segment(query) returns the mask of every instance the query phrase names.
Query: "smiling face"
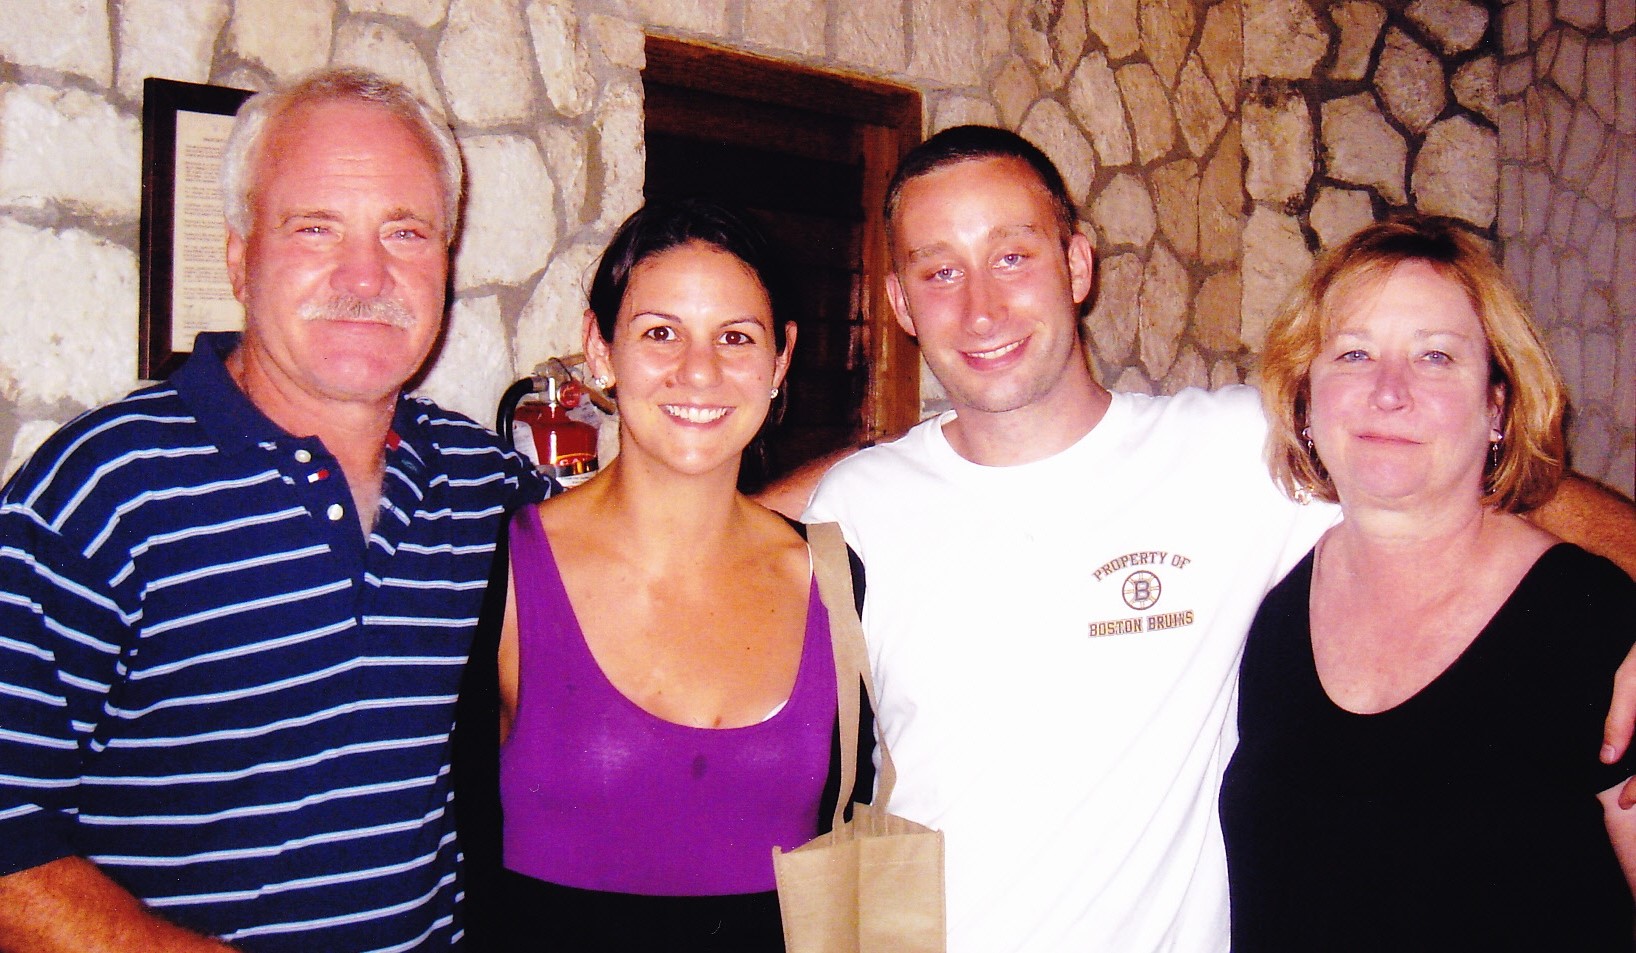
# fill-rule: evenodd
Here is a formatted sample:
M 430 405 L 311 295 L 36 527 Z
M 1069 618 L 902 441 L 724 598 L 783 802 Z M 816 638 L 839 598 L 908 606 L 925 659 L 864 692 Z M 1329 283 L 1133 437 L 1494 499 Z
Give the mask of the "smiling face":
M 1499 426 L 1504 399 L 1501 387 L 1490 382 L 1490 352 L 1482 325 L 1465 291 L 1420 260 L 1397 264 L 1382 280 L 1368 284 L 1341 301 L 1337 317 L 1310 368 L 1310 434 L 1320 458 L 1332 478 L 1343 506 L 1361 505 L 1399 509 L 1476 502 L 1480 497 L 1491 432 Z
M 1083 235 L 1063 236 L 1052 198 L 1029 166 L 1019 158 L 978 158 L 943 166 L 903 184 L 893 227 L 895 272 L 888 279 L 888 295 L 902 328 L 918 338 L 922 353 L 958 412 L 960 425 L 981 425 L 982 417 L 1049 412 L 1057 402 L 1080 399 L 1079 389 L 1092 385 L 1077 333 L 1078 310 L 1091 288 L 1092 255 Z
M 242 385 L 261 409 L 286 427 L 311 431 L 307 423 L 344 404 L 388 405 L 427 357 L 441 326 L 447 265 L 443 198 L 434 159 L 406 121 L 379 106 L 353 101 L 329 101 L 297 106 L 270 122 L 255 168 L 250 234 L 229 233 L 227 259 L 233 290 L 246 309 L 246 331 L 236 358 Z
M 691 241 L 645 258 L 632 269 L 616 319 L 613 342 L 604 341 L 590 312 L 586 314 L 585 345 L 592 372 L 614 381 L 621 423 L 621 456 L 688 474 L 718 472 L 736 479 L 741 454 L 760 428 L 769 410 L 771 388 L 782 385 L 795 339 L 794 324 L 787 325 L 784 353 L 777 352 L 769 297 L 752 270 L 737 257 L 713 245 Z

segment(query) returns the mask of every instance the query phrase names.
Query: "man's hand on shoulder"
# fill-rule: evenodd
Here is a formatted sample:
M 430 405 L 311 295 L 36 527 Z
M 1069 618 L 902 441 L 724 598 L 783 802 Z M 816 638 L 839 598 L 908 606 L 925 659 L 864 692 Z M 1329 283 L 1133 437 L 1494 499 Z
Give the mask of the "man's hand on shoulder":
M 162 919 L 100 871 L 93 863 L 78 857 L 67 857 L 0 877 L 0 949 L 12 953 L 126 953 L 138 950 L 171 953 L 231 953 L 233 948 L 215 939 L 205 937 Z

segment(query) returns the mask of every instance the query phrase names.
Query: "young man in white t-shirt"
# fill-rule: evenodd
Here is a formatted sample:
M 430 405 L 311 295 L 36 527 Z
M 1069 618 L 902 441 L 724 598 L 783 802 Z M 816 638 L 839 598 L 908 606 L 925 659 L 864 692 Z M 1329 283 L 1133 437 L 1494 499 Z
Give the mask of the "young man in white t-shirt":
M 905 158 L 888 191 L 889 298 L 900 323 L 918 342 L 954 409 L 833 468 L 820 485 L 805 518 L 840 521 L 870 575 L 864 622 L 880 698 L 880 723 L 901 775 L 890 809 L 946 832 L 949 948 L 954 953 L 1226 950 L 1228 933 L 1226 875 L 1216 807 L 1220 776 L 1233 747 L 1233 699 L 1242 640 L 1261 598 L 1337 516 L 1330 507 L 1296 505 L 1275 490 L 1260 457 L 1265 428 L 1254 391 L 1241 387 L 1158 398 L 1108 393 L 1090 374 L 1077 316 L 1093 285 L 1094 258 L 1054 165 L 1013 132 L 961 126 L 936 135 Z

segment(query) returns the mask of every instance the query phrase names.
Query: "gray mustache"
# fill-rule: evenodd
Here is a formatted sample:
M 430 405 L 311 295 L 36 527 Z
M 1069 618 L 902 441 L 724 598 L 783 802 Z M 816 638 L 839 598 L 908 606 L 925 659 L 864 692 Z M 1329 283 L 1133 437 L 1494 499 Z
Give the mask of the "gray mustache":
M 379 323 L 399 328 L 409 328 L 414 322 L 413 314 L 396 298 L 365 299 L 349 295 L 341 295 L 317 302 L 309 302 L 301 306 L 298 313 L 302 320 L 332 320 Z

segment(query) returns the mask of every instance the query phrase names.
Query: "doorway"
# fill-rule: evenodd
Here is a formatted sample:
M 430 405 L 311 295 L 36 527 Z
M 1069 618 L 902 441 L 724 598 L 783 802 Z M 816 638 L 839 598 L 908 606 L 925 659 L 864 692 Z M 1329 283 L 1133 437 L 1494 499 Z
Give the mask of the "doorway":
M 746 456 L 741 486 L 750 491 L 829 451 L 902 432 L 917 421 L 919 409 L 919 357 L 913 341 L 897 326 L 884 295 L 884 280 L 889 266 L 881 208 L 889 176 L 904 153 L 921 139 L 921 103 L 917 91 L 876 81 L 824 72 L 714 47 L 649 36 L 643 73 L 647 156 L 645 199 L 705 195 L 742 207 L 755 217 L 788 263 L 799 338 L 788 380 L 782 422 L 765 430 L 759 448 Z

